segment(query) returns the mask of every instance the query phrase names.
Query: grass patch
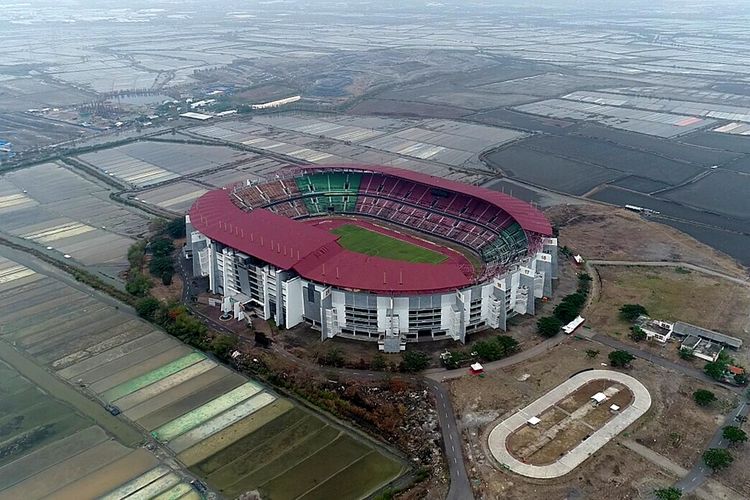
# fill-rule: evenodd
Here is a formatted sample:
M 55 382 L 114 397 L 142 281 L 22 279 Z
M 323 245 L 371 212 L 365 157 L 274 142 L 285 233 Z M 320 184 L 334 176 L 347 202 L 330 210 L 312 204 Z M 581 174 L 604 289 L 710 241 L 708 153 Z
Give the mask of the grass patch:
M 332 232 L 340 237 L 338 241 L 340 245 L 346 249 L 356 252 L 389 259 L 406 261 L 416 263 L 440 264 L 448 258 L 442 254 L 405 241 L 351 224 L 346 224 L 332 230 Z

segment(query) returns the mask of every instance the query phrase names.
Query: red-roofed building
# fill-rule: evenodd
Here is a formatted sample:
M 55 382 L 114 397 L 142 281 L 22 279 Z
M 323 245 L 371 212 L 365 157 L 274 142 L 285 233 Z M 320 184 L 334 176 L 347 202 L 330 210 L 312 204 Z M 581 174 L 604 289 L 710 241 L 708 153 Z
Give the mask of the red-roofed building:
M 224 296 L 222 309 L 242 320 L 250 311 L 289 327 L 304 321 L 321 330 L 322 339 L 338 335 L 379 342 L 385 350 L 402 350 L 406 341 L 451 338 L 464 342 L 467 334 L 488 327 L 504 329 L 508 316 L 534 313 L 534 300 L 551 294 L 557 263 L 556 243 L 548 221 L 535 207 L 502 193 L 391 167 L 342 165 L 286 168 L 267 181 L 240 184 L 206 193 L 195 202 L 188 215 L 189 250 L 195 275 L 209 276 L 212 291 Z M 419 246 L 441 249 L 447 259 L 437 263 L 412 262 L 379 255 L 376 251 L 355 252 L 339 244 L 339 237 L 317 221 L 346 217 L 349 224 L 369 220 L 369 227 Z

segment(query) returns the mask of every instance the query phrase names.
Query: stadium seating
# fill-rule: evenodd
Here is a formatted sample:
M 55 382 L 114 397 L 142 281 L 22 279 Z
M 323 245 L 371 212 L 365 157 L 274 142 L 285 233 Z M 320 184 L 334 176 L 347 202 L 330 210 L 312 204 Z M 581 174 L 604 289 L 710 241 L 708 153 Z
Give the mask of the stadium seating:
M 460 193 L 448 192 L 402 178 L 376 173 L 360 173 L 343 171 L 319 172 L 242 187 L 234 193 L 249 208 L 265 207 L 281 215 L 294 218 L 340 213 L 345 214 L 359 214 L 377 218 L 427 233 L 437 235 L 477 251 L 486 262 L 503 264 L 525 251 L 528 244 L 524 230 L 505 211 L 489 202 Z

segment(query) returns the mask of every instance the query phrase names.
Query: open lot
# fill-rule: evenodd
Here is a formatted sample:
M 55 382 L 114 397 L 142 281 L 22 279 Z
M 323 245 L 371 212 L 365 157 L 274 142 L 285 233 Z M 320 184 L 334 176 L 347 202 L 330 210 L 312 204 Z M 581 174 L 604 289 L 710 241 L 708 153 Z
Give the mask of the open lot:
M 261 385 L 247 379 L 162 332 L 80 285 L 73 285 L 7 259 L 0 259 L 0 315 L 3 319 L 0 342 L 12 343 L 35 361 L 68 383 L 83 386 L 101 402 L 117 406 L 125 417 L 176 454 L 181 461 L 207 480 L 210 485 L 232 497 L 259 488 L 273 497 L 286 498 L 294 497 L 325 498 L 338 486 L 329 480 L 351 468 L 356 471 L 364 463 L 371 463 L 370 476 L 359 475 L 362 482 L 348 485 L 349 499 L 367 495 L 404 473 L 404 463 L 334 422 L 330 422 Z M 130 454 L 126 448 L 115 460 L 132 461 L 132 474 L 126 478 L 118 466 L 101 469 L 112 476 L 104 484 L 82 472 L 80 479 L 73 477 L 60 498 L 79 490 L 105 493 L 156 466 L 158 461 L 143 448 Z M 304 422 L 323 432 L 317 442 L 310 441 L 308 431 L 283 440 L 280 431 Z M 197 465 L 206 461 L 230 463 L 246 472 L 211 475 Z M 164 473 L 159 478 L 160 491 L 179 487 L 179 479 Z M 28 418 L 7 428 L 20 433 L 44 423 Z M 51 406 L 36 414 L 36 419 L 61 419 L 61 413 Z M 5 421 L 15 422 L 12 415 L 0 418 L 0 435 Z M 257 456 L 251 449 L 265 446 L 267 451 Z M 277 461 L 267 461 L 271 452 L 279 454 Z M 74 420 L 69 434 L 81 428 Z
M 509 368 L 487 373 L 483 378 L 465 376 L 451 382 L 450 391 L 466 442 L 467 459 L 476 466 L 472 476 L 484 493 L 497 498 L 564 498 L 573 494 L 588 498 L 636 498 L 650 493 L 657 484 L 669 484 L 675 479 L 657 465 L 636 454 L 620 444 L 624 441 L 633 441 L 649 448 L 688 468 L 698 459 L 710 437 L 717 428 L 722 409 L 734 403 L 736 397 L 728 391 L 710 386 L 672 373 L 638 359 L 626 373 L 641 382 L 651 394 L 652 404 L 648 412 L 635 423 L 603 447 L 569 475 L 542 483 L 525 479 L 508 471 L 498 470 L 485 445 L 488 433 L 498 422 L 508 417 L 581 370 L 600 368 L 609 351 L 597 343 L 570 338 L 544 356 Z M 722 403 L 710 409 L 698 408 L 692 400 L 692 392 L 699 388 L 706 388 L 715 392 Z M 592 349 L 600 351 L 595 358 L 590 358 L 585 351 Z
M 560 244 L 567 246 L 575 253 L 580 253 L 584 258 L 602 260 L 651 261 L 684 261 L 712 269 L 721 270 L 735 276 L 745 276 L 747 271 L 728 255 L 723 254 L 687 235 L 670 227 L 641 217 L 637 214 L 626 210 L 587 204 L 585 205 L 559 205 L 548 209 L 544 212 L 560 230 Z

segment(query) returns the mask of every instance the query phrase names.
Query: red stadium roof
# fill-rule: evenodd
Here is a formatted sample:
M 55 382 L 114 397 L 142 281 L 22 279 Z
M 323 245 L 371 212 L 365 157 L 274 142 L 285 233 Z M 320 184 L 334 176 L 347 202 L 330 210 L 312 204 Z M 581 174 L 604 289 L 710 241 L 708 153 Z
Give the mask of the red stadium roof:
M 203 234 L 212 239 L 269 263 L 281 269 L 290 269 L 298 262 L 309 254 L 338 239 L 336 235 L 276 214 L 264 209 L 256 209 L 249 212 L 243 211 L 232 202 L 230 191 L 221 189 L 206 193 L 197 200 L 189 211 L 191 224 Z
M 391 293 L 434 292 L 463 288 L 472 284 L 472 278 L 465 275 L 457 261 L 438 264 L 421 264 L 375 257 L 346 250 L 337 243 L 338 236 L 325 230 L 282 216 L 261 208 L 245 211 L 233 202 L 231 189 L 220 189 L 206 193 L 195 202 L 189 211 L 190 221 L 193 227 L 211 239 L 267 262 L 281 269 L 292 269 L 307 279 L 345 288 Z M 526 231 L 546 235 L 552 234 L 550 224 L 540 212 L 525 202 L 497 192 L 431 176 L 389 167 L 336 165 L 331 167 L 303 167 L 301 171 L 315 171 L 336 168 L 390 175 L 479 198 L 500 207 L 512 216 Z

